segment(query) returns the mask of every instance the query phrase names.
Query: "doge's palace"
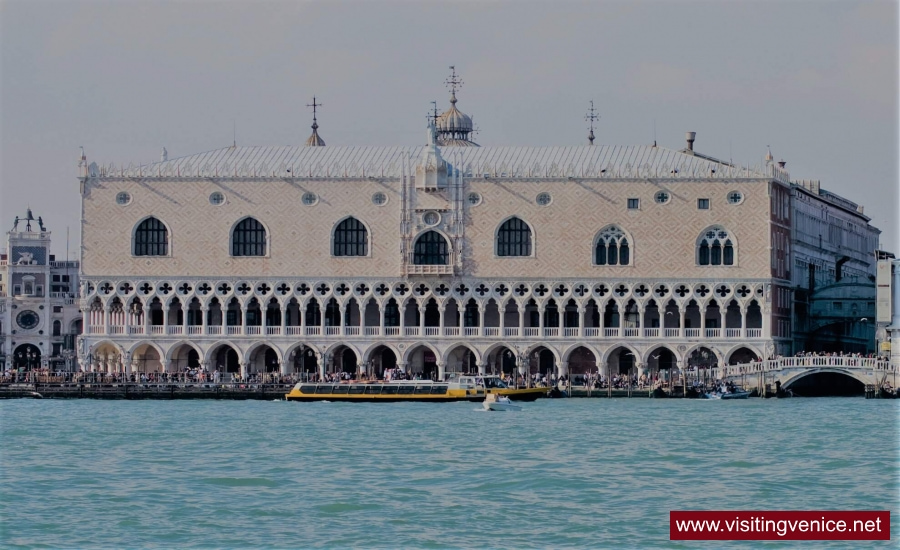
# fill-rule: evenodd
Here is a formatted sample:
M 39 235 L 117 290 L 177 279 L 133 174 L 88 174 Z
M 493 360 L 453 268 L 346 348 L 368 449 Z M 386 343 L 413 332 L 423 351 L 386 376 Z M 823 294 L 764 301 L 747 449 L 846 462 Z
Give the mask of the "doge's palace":
M 790 176 L 768 156 L 756 167 L 743 167 L 698 153 L 692 131 L 681 150 L 657 146 L 480 147 L 472 141 L 472 119 L 457 108 L 457 84 L 451 79 L 451 108 L 429 120 L 418 147 L 327 147 L 317 122 L 304 147 L 232 147 L 170 159 L 164 149 L 160 161 L 129 167 L 79 160 L 82 207 L 82 302 L 84 333 L 79 359 L 84 370 L 179 371 L 188 366 L 244 375 L 260 372 L 304 373 L 346 371 L 380 375 L 387 367 L 439 378 L 451 372 L 540 372 L 558 374 L 641 372 L 730 363 L 791 351 Z

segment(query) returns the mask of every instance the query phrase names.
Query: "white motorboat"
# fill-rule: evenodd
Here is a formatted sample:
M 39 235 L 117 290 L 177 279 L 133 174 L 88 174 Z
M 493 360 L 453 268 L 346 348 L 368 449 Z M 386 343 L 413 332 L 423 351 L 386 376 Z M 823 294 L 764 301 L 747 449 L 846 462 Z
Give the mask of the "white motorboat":
M 522 410 L 522 406 L 513 404 L 509 397 L 493 393 L 491 393 L 486 395 L 483 405 L 485 410 L 494 411 L 518 411 Z

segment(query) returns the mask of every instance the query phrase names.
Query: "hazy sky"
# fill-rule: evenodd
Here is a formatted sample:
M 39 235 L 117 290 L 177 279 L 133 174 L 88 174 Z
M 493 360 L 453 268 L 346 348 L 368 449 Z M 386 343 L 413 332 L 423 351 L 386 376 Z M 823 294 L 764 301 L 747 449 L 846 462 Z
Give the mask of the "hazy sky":
M 164 145 L 171 158 L 231 145 L 234 124 L 239 145 L 298 145 L 310 135 L 311 115 L 306 107 L 314 93 L 324 105 L 319 113 L 320 134 L 329 145 L 416 145 L 424 142 L 424 116 L 433 100 L 446 109 L 448 65 L 455 65 L 464 80 L 457 107 L 474 117 L 481 145 L 569 145 L 586 143 L 585 113 L 592 98 L 601 117 L 596 133 L 598 144 L 650 144 L 655 136 L 661 146 L 681 149 L 685 130 L 698 131 L 696 147 L 700 152 L 746 165 L 760 163 L 769 144 L 776 159 L 785 159 L 793 179 L 820 179 L 823 187 L 864 205 L 874 224 L 882 229 L 882 248 L 898 251 L 898 11 L 897 2 L 532 2 L 333 2 L 308 4 L 265 2 L 104 2 L 5 0 L 0 3 L 0 221 L 6 231 L 29 204 L 54 233 L 55 253 L 64 255 L 66 226 L 71 228 L 71 250 L 77 250 L 80 209 L 76 164 L 82 144 L 90 162 L 143 163 L 157 160 Z

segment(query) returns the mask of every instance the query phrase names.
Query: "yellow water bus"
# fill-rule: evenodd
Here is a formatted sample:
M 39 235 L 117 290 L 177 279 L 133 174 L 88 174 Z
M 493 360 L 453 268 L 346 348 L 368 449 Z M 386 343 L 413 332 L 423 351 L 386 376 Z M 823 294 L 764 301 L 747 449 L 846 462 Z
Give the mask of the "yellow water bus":
M 485 376 L 459 376 L 445 382 L 437 382 L 426 380 L 402 380 L 385 382 L 317 383 L 300 382 L 296 384 L 285 397 L 288 401 L 340 401 L 363 402 L 398 402 L 409 401 L 424 402 L 483 401 L 488 393 L 508 396 L 511 400 L 524 401 L 532 401 L 547 394 L 547 388 L 511 388 L 497 376 L 483 375 Z

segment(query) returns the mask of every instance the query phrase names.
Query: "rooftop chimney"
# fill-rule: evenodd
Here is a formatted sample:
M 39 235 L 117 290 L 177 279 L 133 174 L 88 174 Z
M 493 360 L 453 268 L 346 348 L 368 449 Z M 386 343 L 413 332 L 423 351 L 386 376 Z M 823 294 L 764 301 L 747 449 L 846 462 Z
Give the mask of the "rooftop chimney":
M 690 132 L 686 132 L 687 150 L 689 151 L 693 151 L 693 146 L 696 136 L 696 132 L 688 131 Z

